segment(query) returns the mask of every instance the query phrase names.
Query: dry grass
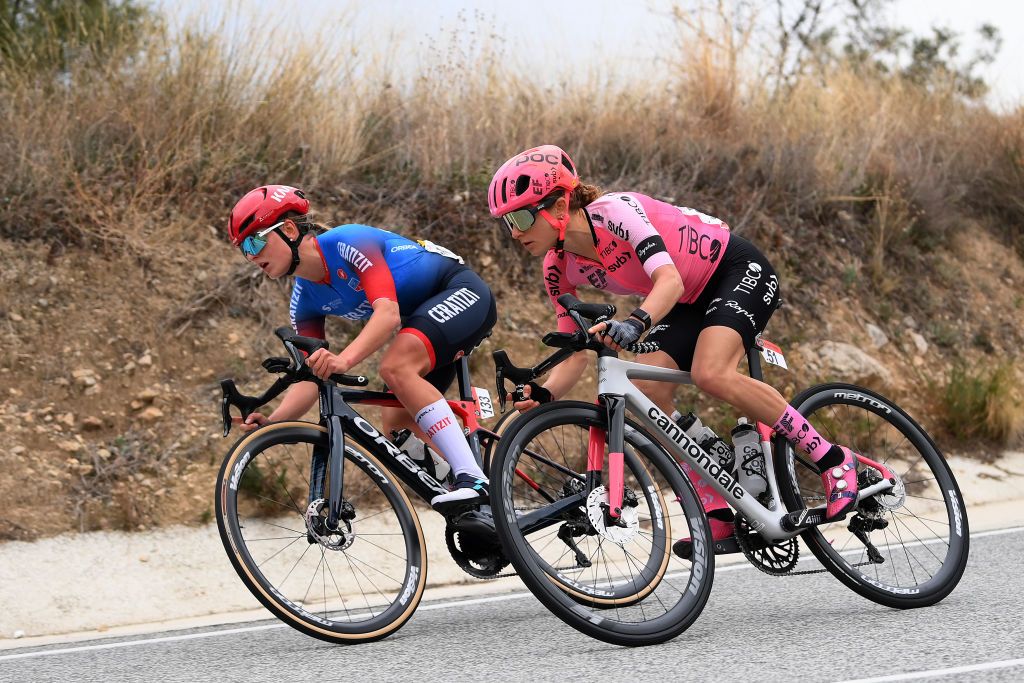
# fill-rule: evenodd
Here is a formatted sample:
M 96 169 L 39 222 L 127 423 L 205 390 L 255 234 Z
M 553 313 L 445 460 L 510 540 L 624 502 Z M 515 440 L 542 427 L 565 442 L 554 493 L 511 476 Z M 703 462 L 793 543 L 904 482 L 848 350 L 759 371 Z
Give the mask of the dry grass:
M 66 79 L 0 67 L 4 127 L 0 135 L 0 179 L 6 190 L 0 213 L 2 235 L 69 242 L 96 241 L 140 251 L 162 238 L 219 223 L 232 199 L 251 185 L 268 180 L 293 182 L 309 189 L 321 207 L 343 204 L 346 190 L 416 198 L 424 192 L 465 192 L 470 206 L 484 206 L 482 189 L 495 165 L 522 146 L 550 140 L 569 148 L 591 179 L 668 196 L 732 217 L 735 227 L 754 229 L 768 218 L 794 231 L 815 230 L 845 204 L 868 229 L 853 238 L 874 244 L 876 269 L 899 240 L 939 241 L 966 208 L 1007 217 L 1021 216 L 1021 115 L 1003 117 L 964 103 L 950 92 L 925 91 L 899 82 L 879 82 L 840 70 L 822 82 L 799 81 L 785 98 L 769 91 L 746 65 L 750 27 L 679 17 L 681 44 L 690 46 L 660 79 L 623 85 L 592 78 L 551 87 L 536 84 L 483 32 L 460 31 L 425 57 L 418 75 L 401 79 L 378 55 L 332 54 L 315 38 L 286 46 L 268 36 L 234 53 L 217 35 L 227 30 L 224 24 L 172 35 L 158 25 L 147 28 L 144 52 L 73 64 Z

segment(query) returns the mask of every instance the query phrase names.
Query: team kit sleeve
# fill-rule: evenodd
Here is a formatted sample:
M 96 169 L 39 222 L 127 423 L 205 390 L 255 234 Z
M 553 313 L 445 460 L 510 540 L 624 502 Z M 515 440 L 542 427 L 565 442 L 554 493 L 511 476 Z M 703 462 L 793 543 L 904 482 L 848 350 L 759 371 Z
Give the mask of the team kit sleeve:
M 653 279 L 653 274 L 656 269 L 664 265 L 676 266 L 666 247 L 664 240 L 651 221 L 639 200 L 631 194 L 621 194 L 618 202 L 611 203 L 617 216 L 616 217 L 628 232 L 627 240 L 634 250 L 646 274 Z
M 567 293 L 576 296 L 576 288 L 568 280 L 566 275 L 567 263 L 564 257 L 559 259 L 552 249 L 545 257 L 543 264 L 543 275 L 545 288 L 556 313 L 557 327 L 558 332 L 575 332 L 575 325 L 565 309 L 557 303 L 557 297 Z
M 338 242 L 338 252 L 341 257 L 353 270 L 359 279 L 368 302 L 372 304 L 381 298 L 398 302 L 395 281 L 384 255 L 385 247 L 380 240 L 374 239 L 368 235 L 357 235 L 355 239 Z

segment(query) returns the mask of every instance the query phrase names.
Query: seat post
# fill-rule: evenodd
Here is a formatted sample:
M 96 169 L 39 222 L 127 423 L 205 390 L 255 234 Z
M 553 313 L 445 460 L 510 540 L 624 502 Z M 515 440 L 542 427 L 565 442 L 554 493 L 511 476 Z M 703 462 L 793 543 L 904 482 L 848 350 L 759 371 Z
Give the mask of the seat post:
M 763 381 L 763 376 L 758 347 L 756 344 L 747 351 L 749 374 L 750 377 L 759 381 Z
M 458 382 L 459 394 L 460 401 L 473 401 L 472 389 L 467 356 L 462 356 L 456 363 L 456 374 Z

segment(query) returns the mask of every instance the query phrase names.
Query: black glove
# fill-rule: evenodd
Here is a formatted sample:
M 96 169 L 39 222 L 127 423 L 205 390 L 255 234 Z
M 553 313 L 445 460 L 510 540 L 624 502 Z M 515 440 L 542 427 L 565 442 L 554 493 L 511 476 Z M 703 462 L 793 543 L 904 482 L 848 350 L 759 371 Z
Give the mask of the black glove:
M 553 397 L 550 391 L 546 388 L 534 382 L 529 382 L 527 386 L 529 386 L 531 390 L 529 398 L 530 399 L 542 404 L 553 401 Z
M 637 341 L 644 332 L 644 326 L 642 322 L 634 318 L 628 318 L 623 321 L 612 320 L 607 323 L 607 327 L 603 334 L 609 337 L 617 344 L 621 347 L 625 348 Z

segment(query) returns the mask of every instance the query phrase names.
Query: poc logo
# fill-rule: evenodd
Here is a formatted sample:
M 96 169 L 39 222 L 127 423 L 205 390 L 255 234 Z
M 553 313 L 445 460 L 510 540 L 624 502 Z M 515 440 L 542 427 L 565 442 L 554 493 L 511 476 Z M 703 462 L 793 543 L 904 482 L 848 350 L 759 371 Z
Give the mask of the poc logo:
M 556 165 L 561 161 L 556 155 L 550 154 L 546 155 L 538 152 L 528 154 L 524 154 L 518 158 L 515 165 L 518 166 L 528 162 L 543 163 L 548 163 Z

